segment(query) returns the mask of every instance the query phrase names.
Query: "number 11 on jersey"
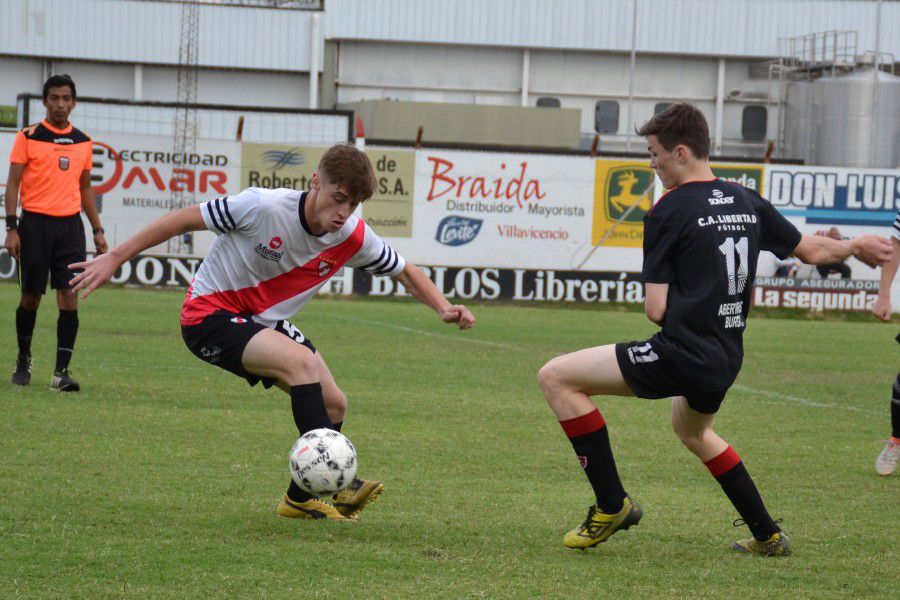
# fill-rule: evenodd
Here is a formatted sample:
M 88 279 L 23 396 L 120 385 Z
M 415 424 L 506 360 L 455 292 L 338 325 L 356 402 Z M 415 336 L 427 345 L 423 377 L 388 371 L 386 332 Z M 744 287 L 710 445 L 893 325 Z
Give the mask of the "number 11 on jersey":
M 742 293 L 746 284 L 748 273 L 748 238 L 742 237 L 735 241 L 735 238 L 729 237 L 725 241 L 719 248 L 725 258 L 728 281 L 728 294 L 733 295 L 737 295 Z

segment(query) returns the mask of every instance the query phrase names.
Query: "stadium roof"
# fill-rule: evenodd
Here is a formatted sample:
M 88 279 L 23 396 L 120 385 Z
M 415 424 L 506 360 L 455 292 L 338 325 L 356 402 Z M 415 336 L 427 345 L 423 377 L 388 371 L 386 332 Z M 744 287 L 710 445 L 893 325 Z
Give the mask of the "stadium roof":
M 633 0 L 460 0 L 438 1 L 408 0 L 326 0 L 326 38 L 353 40 L 373 39 L 397 42 L 432 43 L 612 51 L 630 51 L 633 14 Z M 778 39 L 831 30 L 857 30 L 859 52 L 876 49 L 875 38 L 877 1 L 871 0 L 638 0 L 636 48 L 638 52 L 757 57 L 778 56 Z M 882 2 L 881 50 L 900 56 L 900 2 Z

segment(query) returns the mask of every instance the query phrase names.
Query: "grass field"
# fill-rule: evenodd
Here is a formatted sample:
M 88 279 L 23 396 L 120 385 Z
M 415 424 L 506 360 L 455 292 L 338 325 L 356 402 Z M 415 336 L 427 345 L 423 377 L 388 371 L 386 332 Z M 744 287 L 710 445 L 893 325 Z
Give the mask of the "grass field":
M 592 496 L 576 459 L 536 386 L 535 372 L 549 357 L 582 347 L 646 337 L 653 327 L 639 313 L 566 307 L 474 306 L 478 327 L 465 333 L 443 325 L 424 306 L 396 301 L 315 299 L 295 322 L 317 344 L 351 401 L 344 430 L 360 451 L 362 477 L 383 479 L 388 491 L 353 524 L 290 521 L 275 518 L 273 508 L 288 482 L 287 453 L 296 435 L 287 398 L 280 392 L 257 389 L 192 357 L 180 339 L 178 312 L 183 292 L 102 289 L 80 307 L 81 329 L 72 370 L 85 389 L 78 395 L 56 395 L 47 390 L 54 357 L 56 312 L 52 295 L 38 314 L 33 385 L 19 390 L 6 383 L 14 361 L 13 311 L 19 290 L 0 284 L 0 306 L 6 307 L 0 330 L 0 399 L 0 598 L 848 598 L 889 598 L 900 586 L 897 526 L 900 510 L 900 474 L 884 479 L 874 474 L 873 461 L 889 431 L 888 394 L 899 363 L 895 324 L 751 318 L 747 333 L 745 368 L 718 417 L 717 430 L 740 452 L 771 510 L 795 542 L 795 555 L 783 560 L 732 555 L 728 545 L 747 531 L 730 526 L 736 514 L 709 473 L 670 433 L 668 401 L 599 399 L 626 487 L 646 510 L 641 525 L 584 554 L 563 549 L 560 536 L 584 517 Z

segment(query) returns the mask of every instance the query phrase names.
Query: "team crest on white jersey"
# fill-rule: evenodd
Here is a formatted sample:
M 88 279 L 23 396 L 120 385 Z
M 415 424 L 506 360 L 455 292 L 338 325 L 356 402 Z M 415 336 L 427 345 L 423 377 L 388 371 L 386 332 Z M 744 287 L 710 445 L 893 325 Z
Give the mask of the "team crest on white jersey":
M 330 273 L 335 265 L 336 264 L 334 260 L 326 258 L 322 258 L 319 263 L 318 268 L 318 277 L 324 277 Z

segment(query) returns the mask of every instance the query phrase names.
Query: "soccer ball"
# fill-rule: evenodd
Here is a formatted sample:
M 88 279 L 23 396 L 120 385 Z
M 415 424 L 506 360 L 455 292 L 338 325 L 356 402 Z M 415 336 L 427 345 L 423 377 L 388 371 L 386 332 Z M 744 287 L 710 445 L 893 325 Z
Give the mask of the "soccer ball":
M 308 493 L 318 496 L 334 494 L 349 485 L 355 477 L 358 465 L 356 451 L 349 439 L 340 433 L 331 429 L 321 428 L 304 433 L 291 448 L 289 464 L 292 478 L 297 485 Z

